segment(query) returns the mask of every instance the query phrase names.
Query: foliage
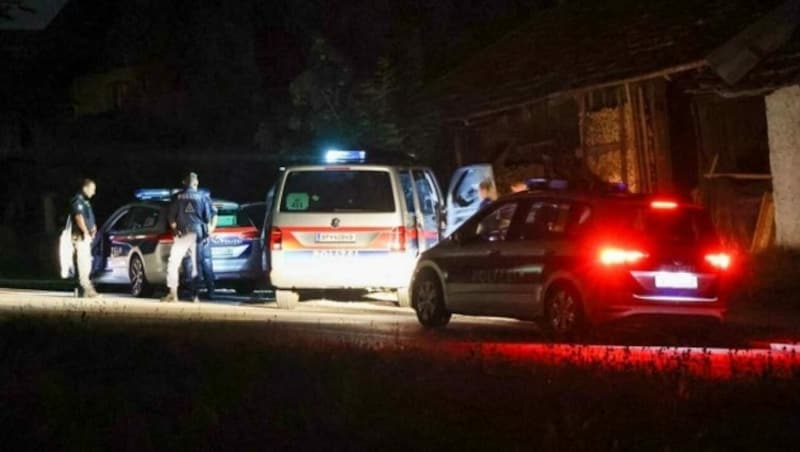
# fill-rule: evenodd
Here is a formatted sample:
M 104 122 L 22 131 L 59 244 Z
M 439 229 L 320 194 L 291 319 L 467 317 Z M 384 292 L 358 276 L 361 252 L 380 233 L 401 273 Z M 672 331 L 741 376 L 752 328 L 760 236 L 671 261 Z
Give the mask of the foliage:
M 27 0 L 0 0 L 0 22 L 8 21 L 13 20 L 13 16 L 11 13 L 16 10 L 21 11 L 27 13 L 35 13 L 35 10 L 29 6 Z
M 368 147 L 397 152 L 402 151 L 424 157 L 431 157 L 438 125 L 434 107 L 421 101 L 419 94 L 422 86 L 422 61 L 405 59 L 401 56 L 380 56 L 371 71 L 359 77 L 352 63 L 333 47 L 328 40 L 317 36 L 310 54 L 308 68 L 291 83 L 293 111 L 288 127 L 299 135 L 313 137 L 310 146 L 340 145 Z

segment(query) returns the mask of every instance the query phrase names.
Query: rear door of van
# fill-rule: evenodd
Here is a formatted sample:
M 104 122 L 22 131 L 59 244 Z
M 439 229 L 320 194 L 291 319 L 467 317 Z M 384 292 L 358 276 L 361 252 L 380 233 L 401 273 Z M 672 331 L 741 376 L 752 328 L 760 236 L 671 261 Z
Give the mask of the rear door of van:
M 271 250 L 273 283 L 279 287 L 313 288 L 320 287 L 336 287 L 387 286 L 391 280 L 393 256 L 405 254 L 407 233 L 402 195 L 399 189 L 398 174 L 389 167 L 365 165 L 348 166 L 297 167 L 287 169 L 275 200 L 269 244 Z
M 430 169 L 422 167 L 398 169 L 408 214 L 411 219 L 411 225 L 414 229 L 413 233 L 409 235 L 409 241 L 415 242 L 410 246 L 416 246 L 420 252 L 433 247 L 440 239 L 443 231 L 441 230 L 442 196 L 434 175 Z
M 451 233 L 479 210 L 480 204 L 479 191 L 478 186 L 482 180 L 495 181 L 491 164 L 477 164 L 457 168 L 452 177 L 446 195 L 447 220 L 446 235 Z

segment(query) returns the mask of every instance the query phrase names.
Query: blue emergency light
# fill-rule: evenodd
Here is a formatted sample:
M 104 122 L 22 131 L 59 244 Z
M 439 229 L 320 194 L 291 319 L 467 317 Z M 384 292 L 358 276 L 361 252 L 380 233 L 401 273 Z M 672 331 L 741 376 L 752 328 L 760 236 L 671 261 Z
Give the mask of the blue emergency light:
M 526 181 L 527 188 L 530 190 L 567 190 L 569 185 L 567 180 L 561 179 L 535 178 L 531 178 Z
M 630 193 L 629 189 L 627 184 L 623 182 L 609 182 L 607 185 L 607 191 L 610 193 L 622 194 L 626 194 Z
M 326 151 L 325 156 L 325 162 L 330 164 L 331 163 L 363 163 L 366 159 L 366 151 L 362 150 L 345 150 L 331 149 Z
M 154 200 L 168 200 L 173 195 L 182 190 L 177 188 L 170 189 L 166 188 L 142 188 L 135 190 L 134 194 L 135 198 L 141 201 Z M 210 196 L 210 191 L 205 188 L 199 188 L 198 191 L 207 195 Z

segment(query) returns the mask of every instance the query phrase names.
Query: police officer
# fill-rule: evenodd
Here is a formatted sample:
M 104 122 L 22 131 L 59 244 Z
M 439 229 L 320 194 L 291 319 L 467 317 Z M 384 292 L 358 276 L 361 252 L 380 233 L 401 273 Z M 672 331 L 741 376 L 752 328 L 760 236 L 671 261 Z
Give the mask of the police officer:
M 194 260 L 192 268 L 192 279 L 196 278 L 203 259 L 198 251 L 198 244 L 208 238 L 216 226 L 216 212 L 208 195 L 197 190 L 199 182 L 197 174 L 191 171 L 184 181 L 185 189 L 176 194 L 173 199 L 169 211 L 168 220 L 175 238 L 171 249 L 167 267 L 167 285 L 170 292 L 160 301 L 169 302 L 178 301 L 179 267 L 188 250 Z M 212 273 L 205 277 L 213 282 L 213 274 L 208 268 L 207 273 Z M 194 301 L 198 301 L 195 290 Z
M 479 182 L 479 194 L 480 202 L 479 207 L 481 209 L 490 204 L 496 199 L 496 194 L 494 189 L 494 185 L 491 179 L 485 179 Z
M 206 289 L 206 298 L 213 301 L 215 290 L 215 282 L 212 259 L 210 241 L 211 228 L 207 225 L 203 225 L 203 233 L 199 236 L 196 245 L 197 258 L 196 261 L 187 255 L 182 261 L 183 274 L 188 283 L 187 286 L 191 288 L 193 301 L 198 302 L 198 290 L 199 284 L 198 279 L 202 276 Z M 217 210 L 212 206 L 212 223 L 216 224 L 217 216 Z M 196 278 L 189 276 L 194 274 L 192 268 L 195 263 L 198 267 Z
M 95 216 L 89 200 L 96 194 L 96 183 L 90 179 L 84 179 L 81 186 L 81 190 L 71 198 L 70 203 L 72 226 L 71 231 L 77 274 L 77 279 L 82 296 L 86 298 L 95 298 L 99 296 L 91 282 L 90 277 L 92 264 L 91 245 L 97 230 Z

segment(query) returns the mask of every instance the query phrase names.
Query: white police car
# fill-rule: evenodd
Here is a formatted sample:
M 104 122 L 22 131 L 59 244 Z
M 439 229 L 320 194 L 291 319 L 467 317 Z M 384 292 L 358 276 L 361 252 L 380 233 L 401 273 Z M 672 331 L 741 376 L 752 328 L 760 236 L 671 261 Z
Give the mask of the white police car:
M 377 155 L 360 150 L 349 151 L 331 150 L 325 154 L 325 164 L 292 166 L 283 169 L 275 186 L 274 201 L 269 214 L 271 227 L 268 239 L 270 254 L 270 281 L 275 288 L 278 307 L 291 308 L 297 303 L 304 289 L 355 289 L 396 291 L 398 305 L 409 306 L 408 285 L 419 254 L 435 245 L 441 238 L 446 225 L 445 216 L 456 226 L 478 210 L 477 184 L 483 179 L 492 177 L 490 165 L 478 165 L 458 170 L 447 194 L 447 204 L 432 170 L 398 154 Z
M 173 237 L 166 219 L 171 195 L 176 190 L 164 189 L 143 189 L 135 191 L 137 200 L 121 207 L 112 214 L 99 230 L 93 248 L 94 266 L 93 279 L 96 283 L 129 285 L 132 295 L 139 297 L 150 295 L 155 287 L 164 285 L 166 281 L 166 269 Z M 212 260 L 218 287 L 232 287 L 242 294 L 252 292 L 261 279 L 259 229 L 237 203 L 215 199 L 213 202 L 218 211 L 217 230 L 210 236 Z

